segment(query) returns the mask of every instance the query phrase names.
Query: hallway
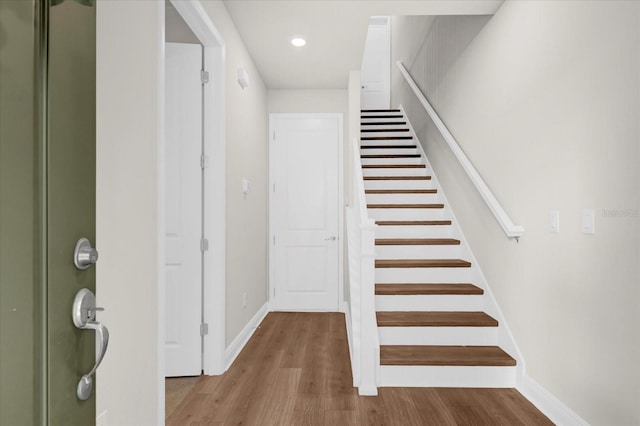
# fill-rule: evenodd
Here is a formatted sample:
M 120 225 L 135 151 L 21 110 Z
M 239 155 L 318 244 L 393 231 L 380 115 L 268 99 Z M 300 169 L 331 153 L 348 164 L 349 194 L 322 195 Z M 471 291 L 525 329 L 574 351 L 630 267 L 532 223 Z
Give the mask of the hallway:
M 347 340 L 343 313 L 294 313 L 272 312 L 267 316 L 230 369 L 223 376 L 167 379 L 167 425 L 306 425 L 510 425 L 553 424 L 514 389 L 392 388 L 379 388 L 379 397 L 360 397 L 352 385 Z

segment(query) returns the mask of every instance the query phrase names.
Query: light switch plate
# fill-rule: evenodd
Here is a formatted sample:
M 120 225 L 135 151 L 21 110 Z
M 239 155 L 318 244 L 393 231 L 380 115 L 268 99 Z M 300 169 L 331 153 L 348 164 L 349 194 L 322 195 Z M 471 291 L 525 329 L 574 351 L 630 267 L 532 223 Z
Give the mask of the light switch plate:
M 549 212 L 549 232 L 552 233 L 559 233 L 560 231 L 559 215 L 559 211 L 555 210 L 553 210 Z
M 582 234 L 595 234 L 595 209 L 582 209 Z

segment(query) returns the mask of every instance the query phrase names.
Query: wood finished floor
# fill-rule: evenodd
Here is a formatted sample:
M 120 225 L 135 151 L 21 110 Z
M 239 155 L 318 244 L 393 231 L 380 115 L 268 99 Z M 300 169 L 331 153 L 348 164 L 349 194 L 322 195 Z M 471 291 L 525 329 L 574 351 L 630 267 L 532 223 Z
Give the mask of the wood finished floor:
M 396 425 L 400 426 L 425 425 L 549 425 L 553 424 L 515 389 L 405 388 L 380 388 L 378 397 L 359 397 L 352 383 L 344 315 L 339 313 L 269 313 L 229 370 L 223 376 L 167 379 L 166 425 L 171 426 L 257 425 L 325 425 L 329 426 L 354 425 Z

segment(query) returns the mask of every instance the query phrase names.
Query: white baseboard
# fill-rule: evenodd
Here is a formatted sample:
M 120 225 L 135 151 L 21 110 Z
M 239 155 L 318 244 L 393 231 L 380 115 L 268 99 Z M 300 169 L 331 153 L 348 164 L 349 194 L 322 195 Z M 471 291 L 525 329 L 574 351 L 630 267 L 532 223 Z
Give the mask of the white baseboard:
M 225 350 L 225 371 L 228 370 L 251 337 L 258 326 L 269 312 L 269 304 L 267 301 L 251 319 L 238 335 Z
M 357 382 L 358 378 L 353 370 L 354 363 L 353 345 L 353 339 L 351 324 L 351 316 L 349 304 L 342 301 L 340 309 L 345 315 L 345 323 L 348 341 L 348 346 L 351 366 L 352 370 L 353 386 L 357 388 Z
M 521 385 L 516 388 L 521 393 L 553 422 L 560 426 L 588 426 L 588 423 L 536 381 L 527 375 L 523 375 Z

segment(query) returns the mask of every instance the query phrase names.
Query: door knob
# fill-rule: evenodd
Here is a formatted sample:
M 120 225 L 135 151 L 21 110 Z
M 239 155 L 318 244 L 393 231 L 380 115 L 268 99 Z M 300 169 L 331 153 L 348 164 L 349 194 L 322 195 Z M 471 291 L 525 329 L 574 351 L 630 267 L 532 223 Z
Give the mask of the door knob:
M 98 257 L 98 251 L 92 247 L 90 241 L 86 238 L 80 238 L 77 242 L 75 247 L 74 254 L 74 263 L 77 269 L 84 270 L 97 263 Z
M 75 297 L 72 308 L 72 317 L 74 325 L 78 328 L 84 330 L 92 330 L 96 333 L 96 337 L 98 341 L 98 351 L 95 363 L 92 369 L 79 380 L 76 391 L 77 397 L 81 400 L 87 400 L 91 396 L 93 385 L 93 381 L 92 377 L 101 363 L 105 355 L 109 340 L 109 333 L 107 327 L 95 320 L 97 311 L 102 311 L 103 308 L 96 307 L 95 296 L 91 290 L 84 288 L 79 290 Z

